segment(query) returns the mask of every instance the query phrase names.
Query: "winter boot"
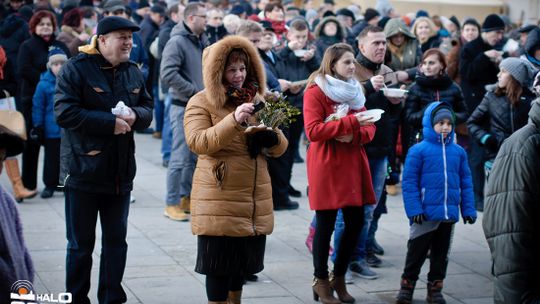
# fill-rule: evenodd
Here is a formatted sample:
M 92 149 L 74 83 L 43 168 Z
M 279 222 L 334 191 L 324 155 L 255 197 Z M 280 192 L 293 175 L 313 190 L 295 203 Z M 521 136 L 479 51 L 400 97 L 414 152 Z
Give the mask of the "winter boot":
M 324 304 L 341 304 L 341 301 L 337 299 L 333 296 L 333 291 L 331 287 L 328 279 L 322 279 L 314 277 L 312 286 L 313 290 L 313 297 L 315 301 L 319 301 Z
M 241 304 L 242 289 L 238 291 L 229 291 L 228 296 L 228 304 Z
M 413 294 L 415 287 L 416 281 L 411 281 L 407 279 L 403 278 L 402 278 L 400 291 L 399 292 L 396 299 L 396 304 L 408 304 L 412 303 L 413 295 Z
M 188 196 L 184 196 L 183 198 L 182 196 L 180 203 L 180 207 L 183 211 L 184 213 L 189 214 L 190 214 L 190 197 Z
M 37 192 L 36 190 L 30 190 L 25 188 L 22 181 L 19 169 L 18 161 L 15 157 L 4 161 L 4 165 L 6 169 L 7 174 L 12 184 L 15 199 L 17 202 L 21 202 L 25 199 L 30 198 L 36 196 Z
M 355 298 L 351 296 L 348 292 L 346 288 L 346 285 L 345 276 L 341 276 L 337 277 L 332 273 L 330 275 L 330 285 L 333 290 L 335 290 L 338 296 L 339 300 L 343 303 L 353 303 L 355 302 Z
M 431 304 L 431 303 L 438 304 L 446 304 L 446 302 L 442 294 L 443 282 L 442 280 L 435 280 L 437 281 L 429 282 L 427 284 L 427 294 L 426 301 Z

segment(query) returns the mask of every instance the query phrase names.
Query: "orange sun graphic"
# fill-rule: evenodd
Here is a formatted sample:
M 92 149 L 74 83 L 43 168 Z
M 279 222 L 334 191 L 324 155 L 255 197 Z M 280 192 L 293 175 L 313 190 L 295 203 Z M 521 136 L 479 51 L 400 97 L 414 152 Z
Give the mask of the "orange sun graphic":
M 28 289 L 24 287 L 20 287 L 18 290 L 19 295 L 24 295 L 29 293 Z

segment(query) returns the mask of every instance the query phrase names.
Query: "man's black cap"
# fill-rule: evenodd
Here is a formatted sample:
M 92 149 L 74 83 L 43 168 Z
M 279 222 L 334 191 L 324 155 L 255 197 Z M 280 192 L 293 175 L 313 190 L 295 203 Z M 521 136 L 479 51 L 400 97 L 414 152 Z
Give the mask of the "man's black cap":
M 103 18 L 98 24 L 97 29 L 96 35 L 104 35 L 113 31 L 122 30 L 129 30 L 135 32 L 140 30 L 139 26 L 136 25 L 132 22 L 124 18 L 115 16 L 112 16 Z

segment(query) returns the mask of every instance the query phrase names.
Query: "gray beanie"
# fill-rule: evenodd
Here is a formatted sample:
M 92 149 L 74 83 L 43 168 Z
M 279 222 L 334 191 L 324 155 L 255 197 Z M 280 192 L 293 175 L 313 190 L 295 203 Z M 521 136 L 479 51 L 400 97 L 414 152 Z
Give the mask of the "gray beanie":
M 534 79 L 535 73 L 534 69 L 530 63 L 522 59 L 510 57 L 503 60 L 502 61 L 499 66 L 500 69 L 503 69 L 510 73 L 515 80 L 519 82 L 522 87 L 529 87 Z

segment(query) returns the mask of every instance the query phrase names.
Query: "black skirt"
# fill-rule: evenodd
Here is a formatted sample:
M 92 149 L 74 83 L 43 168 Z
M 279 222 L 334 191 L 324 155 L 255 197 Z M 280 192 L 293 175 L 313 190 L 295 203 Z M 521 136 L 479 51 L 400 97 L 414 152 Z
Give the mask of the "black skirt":
M 264 256 L 266 240 L 266 235 L 243 237 L 213 236 L 198 236 L 197 257 L 195 272 L 206 275 L 241 275 L 243 276 L 257 273 L 263 270 L 264 266 Z

